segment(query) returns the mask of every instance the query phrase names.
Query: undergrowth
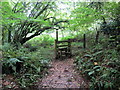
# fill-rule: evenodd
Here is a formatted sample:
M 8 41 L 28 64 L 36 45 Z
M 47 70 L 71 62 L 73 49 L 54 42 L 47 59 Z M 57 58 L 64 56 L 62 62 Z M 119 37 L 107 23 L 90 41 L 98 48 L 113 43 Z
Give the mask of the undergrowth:
M 112 46 L 108 45 L 108 44 L 107 40 L 105 43 L 105 39 L 101 39 L 100 43 L 96 44 L 97 45 L 93 44 L 95 45 L 90 47 L 92 48 L 88 48 L 85 50 L 81 50 L 79 54 L 79 55 L 76 56 L 76 59 L 74 63 L 76 63 L 77 68 L 83 76 L 85 76 L 90 82 L 90 89 L 92 90 L 96 89 L 95 90 L 107 89 L 114 90 L 112 89 L 117 90 L 119 90 L 120 88 L 120 82 L 119 84 L 120 80 L 120 55 L 119 57 L 120 52 L 118 51 L 117 51 L 116 47 L 112 48 L 110 47 Z
M 4 77 L 4 76 L 8 74 L 12 74 L 15 78 L 16 77 L 15 81 L 18 83 L 20 88 L 32 86 L 30 85 L 34 85 L 34 84 L 37 80 L 37 78 L 41 78 L 43 77 L 46 72 L 47 74 L 47 70 L 50 66 L 50 61 L 51 61 L 49 49 L 47 52 L 47 48 L 45 52 L 44 48 L 39 48 L 38 50 L 30 52 L 28 49 L 29 48 L 25 48 L 22 46 L 17 49 L 12 45 L 8 43 L 4 44 L 6 45 L 3 45 L 1 49 L 3 53 L 3 56 L 1 62 L 2 60 L 2 66 L 3 79 Z M 13 88 L 8 86 L 6 87 L 4 88 Z M 46 55 L 46 54 L 49 56 L 48 58 Z

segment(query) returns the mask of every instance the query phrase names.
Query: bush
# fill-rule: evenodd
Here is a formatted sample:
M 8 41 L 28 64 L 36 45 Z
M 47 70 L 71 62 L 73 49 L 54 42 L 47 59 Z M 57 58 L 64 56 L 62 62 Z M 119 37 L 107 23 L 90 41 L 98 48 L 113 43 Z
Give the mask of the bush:
M 17 49 L 14 48 L 11 44 L 7 43 L 8 44 L 3 45 L 1 49 L 3 52 L 2 64 L 3 74 L 12 74 L 16 77 L 17 77 L 16 81 L 18 82 L 21 87 L 26 87 L 33 84 L 36 80 L 37 77 L 42 77 L 44 73 L 46 73 L 48 68 L 50 64 L 50 60 L 49 58 L 45 58 L 41 56 L 39 52 L 28 52 L 28 49 L 27 48 L 23 48 L 22 46 Z
M 77 66 L 78 70 L 80 70 L 81 74 L 85 75 L 90 81 L 90 88 L 92 89 L 94 88 L 99 89 L 97 88 L 101 89 L 106 88 L 112 89 L 116 89 L 116 90 L 120 88 L 119 85 L 120 87 L 120 78 L 119 80 L 120 74 L 120 57 L 118 53 L 115 49 L 111 49 L 107 50 L 98 48 L 99 47 L 95 48 L 94 46 L 94 49 L 84 51 L 83 53 L 82 51 L 80 55 L 76 57 L 76 61 L 75 62 Z
M 49 35 L 41 35 L 38 37 L 36 37 L 32 39 L 29 41 L 27 42 L 29 43 L 33 46 L 35 46 L 42 47 L 40 46 L 48 47 L 52 45 L 54 45 L 54 38 Z

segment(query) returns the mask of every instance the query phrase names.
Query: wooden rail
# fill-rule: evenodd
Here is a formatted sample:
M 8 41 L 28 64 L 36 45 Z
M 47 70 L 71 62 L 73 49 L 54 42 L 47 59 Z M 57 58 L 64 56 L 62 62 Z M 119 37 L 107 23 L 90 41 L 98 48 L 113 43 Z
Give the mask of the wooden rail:
M 59 41 L 55 40 L 55 53 L 56 59 L 61 58 L 64 56 L 67 57 L 71 57 L 71 42 L 69 40 L 65 41 Z M 58 45 L 62 43 L 64 45 Z M 64 44 L 65 43 L 67 44 Z
M 80 40 L 76 39 L 71 39 L 60 41 L 59 42 L 57 38 L 55 41 L 55 57 L 56 59 L 61 58 L 64 56 L 67 57 L 71 57 L 72 56 L 71 47 L 71 43 L 74 42 L 83 42 L 83 48 L 86 48 L 86 37 L 84 33 L 83 37 L 84 38 Z M 63 45 L 60 45 L 61 44 Z

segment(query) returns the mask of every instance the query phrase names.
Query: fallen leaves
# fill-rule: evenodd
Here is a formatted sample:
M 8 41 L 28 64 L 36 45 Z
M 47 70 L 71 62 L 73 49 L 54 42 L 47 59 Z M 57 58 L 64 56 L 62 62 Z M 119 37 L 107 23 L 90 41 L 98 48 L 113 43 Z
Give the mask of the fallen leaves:
M 12 77 L 14 76 L 9 75 L 5 75 L 3 78 L 2 83 L 2 87 L 5 88 L 10 88 L 15 89 L 19 88 L 15 81 L 16 80 Z
M 5 85 L 5 86 L 10 84 L 10 82 L 6 81 L 2 84 L 4 85 Z

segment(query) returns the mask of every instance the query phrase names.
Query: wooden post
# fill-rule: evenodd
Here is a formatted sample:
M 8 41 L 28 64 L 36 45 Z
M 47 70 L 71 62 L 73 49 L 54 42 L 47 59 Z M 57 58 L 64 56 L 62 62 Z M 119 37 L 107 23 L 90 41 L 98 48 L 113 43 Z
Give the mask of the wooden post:
M 72 54 L 71 49 L 71 43 L 69 38 L 68 41 L 68 51 L 70 54 L 70 58 Z
M 57 40 L 55 38 L 55 59 L 57 59 L 58 55 L 57 54 L 58 50 L 57 52 Z
M 97 31 L 95 42 L 97 45 L 98 43 L 99 35 L 99 31 Z
M 56 33 L 55 46 L 55 57 L 57 60 L 58 56 L 58 49 L 57 45 L 58 39 L 58 29 L 56 29 Z
M 83 46 L 85 50 L 86 47 L 86 35 L 84 33 L 83 38 Z
M 58 42 L 58 29 L 56 29 L 56 39 Z

